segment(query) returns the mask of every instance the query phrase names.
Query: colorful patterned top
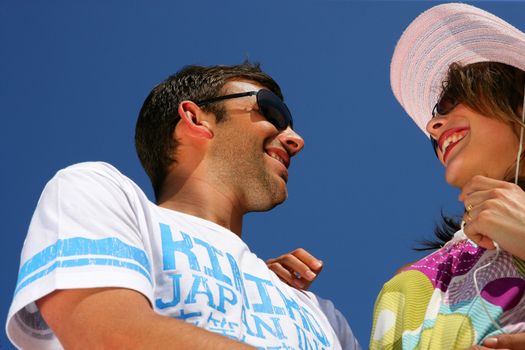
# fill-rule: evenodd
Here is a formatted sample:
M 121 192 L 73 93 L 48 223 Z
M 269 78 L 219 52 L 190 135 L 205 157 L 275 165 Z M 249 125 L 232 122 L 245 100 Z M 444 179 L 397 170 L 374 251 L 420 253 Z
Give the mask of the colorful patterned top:
M 370 349 L 464 349 L 480 342 L 487 337 L 502 333 L 493 324 L 487 313 L 497 322 L 506 333 L 525 332 L 525 262 L 505 252 L 501 251 L 495 260 L 496 252 L 478 247 L 472 241 L 463 239 L 453 241 L 437 251 L 405 269 L 385 284 L 376 301 L 370 345 Z M 476 276 L 481 298 L 477 294 L 474 282 L 474 271 L 493 260 L 491 265 L 479 271 Z

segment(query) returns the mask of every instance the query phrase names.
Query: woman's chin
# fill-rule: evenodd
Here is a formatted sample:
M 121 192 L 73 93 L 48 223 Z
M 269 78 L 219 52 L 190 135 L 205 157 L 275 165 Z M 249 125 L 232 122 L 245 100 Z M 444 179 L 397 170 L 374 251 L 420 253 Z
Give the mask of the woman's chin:
M 452 171 L 451 170 L 450 172 L 448 168 L 447 169 L 445 173 L 445 179 L 448 184 L 453 187 L 460 188 L 461 188 L 465 185 L 468 180 L 467 178 L 466 180 L 466 176 L 462 176 L 456 172 Z

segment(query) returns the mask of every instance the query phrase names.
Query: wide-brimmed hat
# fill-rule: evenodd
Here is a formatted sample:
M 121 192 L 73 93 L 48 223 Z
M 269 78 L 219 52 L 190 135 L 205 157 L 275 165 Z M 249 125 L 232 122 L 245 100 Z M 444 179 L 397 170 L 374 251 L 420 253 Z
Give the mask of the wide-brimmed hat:
M 490 61 L 504 63 L 525 71 L 525 34 L 500 18 L 476 7 L 458 3 L 449 3 L 435 6 L 419 15 L 406 29 L 399 40 L 394 52 L 391 64 L 391 86 L 395 96 L 404 109 L 428 137 L 425 127 L 431 117 L 433 108 L 441 92 L 442 83 L 450 64 L 456 62 L 464 65 Z

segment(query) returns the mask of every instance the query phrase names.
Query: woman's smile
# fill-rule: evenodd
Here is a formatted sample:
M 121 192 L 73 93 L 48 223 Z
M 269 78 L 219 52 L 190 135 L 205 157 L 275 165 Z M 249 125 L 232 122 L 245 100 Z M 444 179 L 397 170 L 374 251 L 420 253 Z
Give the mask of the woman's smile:
M 446 165 L 446 161 L 450 152 L 458 143 L 460 141 L 468 134 L 469 128 L 454 128 L 447 131 L 443 133 L 439 139 L 438 144 L 441 151 L 443 155 L 443 161 Z
M 474 111 L 462 104 L 458 104 L 454 109 L 444 116 L 439 116 L 430 120 L 427 125 L 427 130 L 433 138 L 437 140 L 441 162 L 446 168 L 446 180 L 452 186 L 460 188 L 475 175 L 482 175 L 502 180 L 512 166 L 518 150 L 518 138 L 513 128 L 507 123 L 495 118 L 491 118 Z

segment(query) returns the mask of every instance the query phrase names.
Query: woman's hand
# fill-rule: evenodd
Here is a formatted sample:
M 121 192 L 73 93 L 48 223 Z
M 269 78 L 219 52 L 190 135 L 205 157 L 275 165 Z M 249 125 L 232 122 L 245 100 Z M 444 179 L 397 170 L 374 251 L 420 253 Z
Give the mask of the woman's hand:
M 466 224 L 464 228 L 465 235 L 480 246 L 489 249 L 495 249 L 493 241 L 497 242 L 502 249 L 520 258 L 525 260 L 525 192 L 517 185 L 504 181 L 496 180 L 482 176 L 475 176 L 463 187 L 459 199 L 464 203 L 466 210 L 464 217 Z
M 483 346 L 479 345 L 470 348 L 467 350 L 480 350 L 499 349 L 516 350 L 525 349 L 525 333 L 519 333 L 517 334 L 506 334 L 488 338 L 484 341 Z
M 282 281 L 295 288 L 307 290 L 311 284 L 317 277 L 321 271 L 323 266 L 323 262 L 317 259 L 305 250 L 299 247 L 298 249 L 274 259 L 267 260 L 267 265 Z

